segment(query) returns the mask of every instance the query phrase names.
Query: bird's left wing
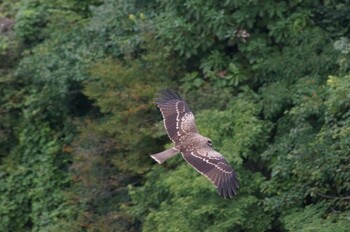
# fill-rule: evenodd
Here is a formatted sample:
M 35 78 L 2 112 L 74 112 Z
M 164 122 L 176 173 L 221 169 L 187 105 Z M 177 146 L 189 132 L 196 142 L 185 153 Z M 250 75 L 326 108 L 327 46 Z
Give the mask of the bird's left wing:
M 156 103 L 160 110 L 162 114 L 164 122 L 164 126 L 169 137 L 172 141 L 176 144 L 180 143 L 180 138 L 188 133 L 193 132 L 198 132 L 196 127 L 195 120 L 194 116 L 185 102 L 177 93 L 169 89 L 164 89 L 158 93 L 158 98 L 156 99 Z
M 224 196 L 225 198 L 230 197 L 237 194 L 237 192 L 239 185 L 236 174 L 230 166 L 222 155 L 209 147 L 210 148 L 196 150 L 192 151 L 186 151 L 182 153 L 184 159 L 194 168 L 199 172 L 205 176 L 215 185 L 217 189 L 219 194 Z

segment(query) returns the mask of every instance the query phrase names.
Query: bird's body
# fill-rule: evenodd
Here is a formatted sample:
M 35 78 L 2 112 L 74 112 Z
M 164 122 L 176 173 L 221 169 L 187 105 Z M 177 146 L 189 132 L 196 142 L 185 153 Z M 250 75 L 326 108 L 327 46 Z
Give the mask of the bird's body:
M 217 152 L 211 147 L 212 143 L 210 139 L 199 134 L 199 133 L 196 127 L 194 115 L 189 109 L 187 105 L 178 94 L 168 89 L 159 92 L 159 98 L 156 99 L 156 103 L 162 114 L 164 121 L 164 126 L 170 139 L 174 142 L 174 147 L 159 153 L 150 156 L 159 163 L 162 163 L 180 152 L 185 160 L 194 168 L 199 172 L 205 176 L 217 187 L 219 194 L 225 197 L 231 197 L 236 194 L 239 187 L 237 177 L 235 173 L 221 154 Z

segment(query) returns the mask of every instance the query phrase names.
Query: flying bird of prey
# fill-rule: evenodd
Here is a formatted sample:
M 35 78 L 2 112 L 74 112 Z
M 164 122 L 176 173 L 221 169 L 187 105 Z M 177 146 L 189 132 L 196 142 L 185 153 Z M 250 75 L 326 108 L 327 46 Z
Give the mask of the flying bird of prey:
M 162 114 L 163 118 L 164 126 L 169 137 L 175 145 L 171 148 L 159 153 L 151 155 L 152 158 L 160 164 L 177 154 L 182 153 L 183 158 L 196 170 L 205 176 L 216 186 L 218 193 L 226 198 L 237 194 L 237 190 L 239 186 L 236 174 L 222 155 L 212 148 L 212 141 L 208 138 L 200 135 L 196 127 L 194 116 L 185 102 L 177 93 L 169 89 L 159 91 L 156 103 Z

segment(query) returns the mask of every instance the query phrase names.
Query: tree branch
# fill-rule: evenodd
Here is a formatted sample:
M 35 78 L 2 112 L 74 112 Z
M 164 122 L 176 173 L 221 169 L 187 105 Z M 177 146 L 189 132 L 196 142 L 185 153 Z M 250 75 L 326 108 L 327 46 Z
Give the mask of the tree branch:
M 335 199 L 346 200 L 350 200 L 350 196 L 340 197 L 342 196 L 337 197 L 324 194 L 317 192 L 315 192 L 316 194 L 322 197 L 330 199 Z

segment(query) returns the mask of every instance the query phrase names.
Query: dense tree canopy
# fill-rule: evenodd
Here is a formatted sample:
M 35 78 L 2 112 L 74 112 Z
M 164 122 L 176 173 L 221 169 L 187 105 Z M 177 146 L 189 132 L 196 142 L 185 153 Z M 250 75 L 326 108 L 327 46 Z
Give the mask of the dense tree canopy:
M 130 0 L 53 0 L 3 0 L 0 6 L 0 231 L 347 231 L 350 226 L 350 14 L 350 1 L 283 1 L 233 0 L 222 1 L 204 0 L 154 0 L 150 1 Z M 170 146 L 158 111 L 153 102 L 156 91 L 169 87 L 181 93 L 195 113 L 199 131 L 213 140 L 214 148 L 222 153 L 238 174 L 241 185 L 238 196 L 230 200 L 219 197 L 209 181 L 200 175 L 178 156 L 159 166 L 148 156 Z

